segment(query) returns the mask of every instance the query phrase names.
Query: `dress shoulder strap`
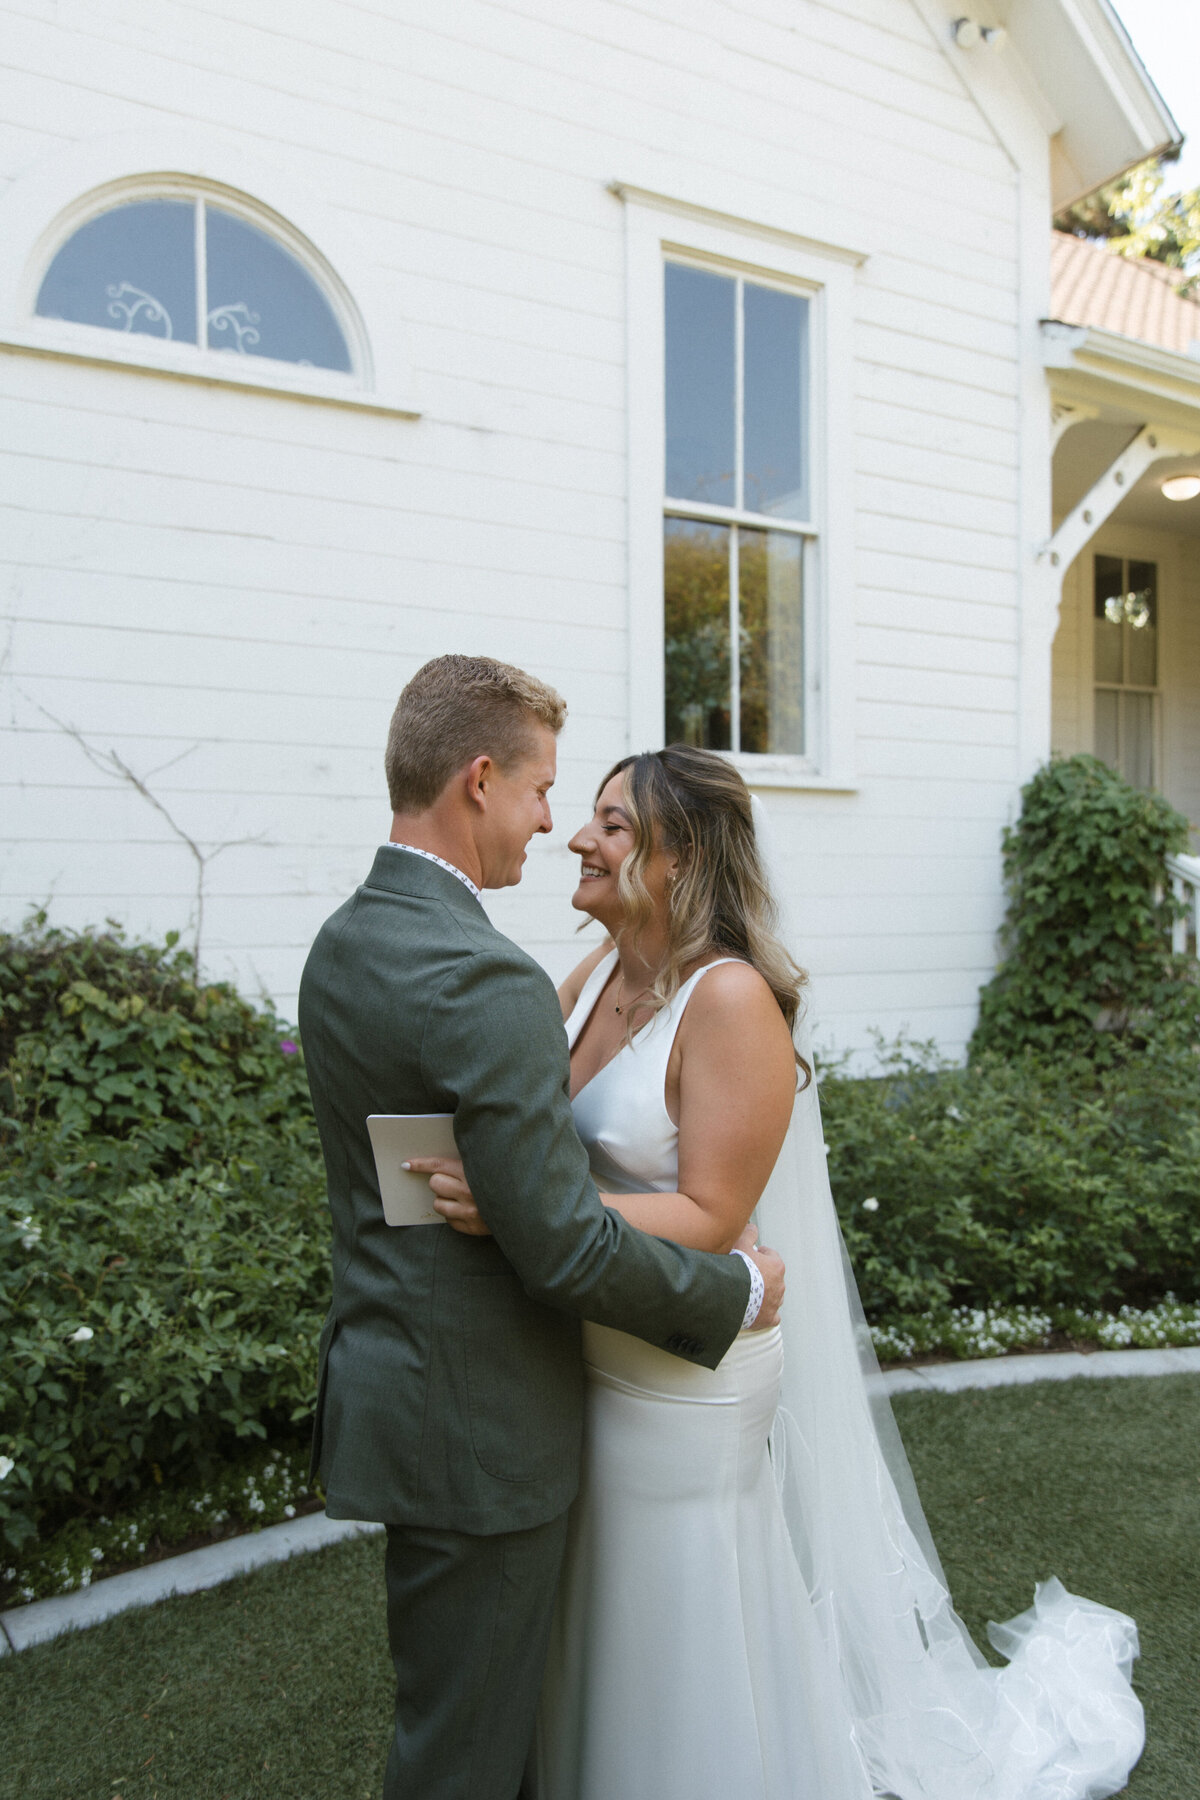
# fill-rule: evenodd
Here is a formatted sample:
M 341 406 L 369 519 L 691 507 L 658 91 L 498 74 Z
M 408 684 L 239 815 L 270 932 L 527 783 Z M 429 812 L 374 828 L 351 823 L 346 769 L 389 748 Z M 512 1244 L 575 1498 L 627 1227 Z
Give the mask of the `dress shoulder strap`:
M 741 962 L 742 958 L 726 956 L 699 967 L 678 989 L 667 1007 L 657 1014 L 642 1031 L 637 1034 L 633 1041 L 635 1048 L 644 1037 L 648 1048 L 651 1044 L 664 1062 L 668 1059 L 684 1013 L 693 993 L 701 980 L 708 972 L 724 963 Z
M 596 1004 L 600 994 L 616 963 L 618 952 L 614 949 L 602 958 L 585 982 L 573 1009 L 565 1022 L 569 1049 L 573 1047 Z

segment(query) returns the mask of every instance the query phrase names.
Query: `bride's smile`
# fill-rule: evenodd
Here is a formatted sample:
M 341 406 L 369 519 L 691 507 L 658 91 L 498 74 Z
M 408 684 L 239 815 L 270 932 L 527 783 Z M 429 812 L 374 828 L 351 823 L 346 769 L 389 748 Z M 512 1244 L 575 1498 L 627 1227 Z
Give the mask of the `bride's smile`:
M 625 907 L 618 883 L 619 871 L 635 845 L 634 825 L 623 803 L 625 791 L 621 774 L 613 776 L 598 794 L 593 818 L 571 838 L 568 848 L 581 858 L 580 878 L 571 903 L 576 910 L 589 913 L 612 933 L 622 923 Z M 665 903 L 669 881 L 677 867 L 677 857 L 658 848 L 647 860 L 642 877 L 656 910 Z

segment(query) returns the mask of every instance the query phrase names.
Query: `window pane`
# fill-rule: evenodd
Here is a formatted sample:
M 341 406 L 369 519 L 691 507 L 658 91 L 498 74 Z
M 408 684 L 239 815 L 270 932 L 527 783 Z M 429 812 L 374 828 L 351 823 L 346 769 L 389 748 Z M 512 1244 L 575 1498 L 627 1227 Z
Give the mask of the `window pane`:
M 729 600 L 729 528 L 667 518 L 665 522 L 665 614 L 666 742 L 682 742 L 713 749 L 731 748 Z
M 196 339 L 195 278 L 195 210 L 193 201 L 152 200 L 120 206 L 82 225 L 55 256 L 39 290 L 35 311 L 42 317 L 69 320 L 118 331 L 194 343 Z
M 739 531 L 740 749 L 747 752 L 803 754 L 802 542 L 790 534 L 743 529 Z
M 747 509 L 802 520 L 807 516 L 802 447 L 808 302 L 799 296 L 746 282 L 744 289 L 744 435 L 744 505 Z
M 1094 696 L 1094 754 L 1111 768 L 1117 769 L 1119 765 L 1118 693 L 1111 689 L 1097 689 Z
M 1151 687 L 1157 685 L 1157 571 L 1155 563 L 1132 560 L 1128 566 L 1128 586 L 1125 598 L 1126 660 L 1127 681 L 1134 686 Z
M 1094 586 L 1094 678 L 1097 682 L 1120 683 L 1123 679 L 1123 641 L 1124 595 L 1123 566 L 1120 558 L 1098 555 L 1095 559 Z
M 1154 695 L 1126 692 L 1119 696 L 1121 704 L 1121 772 L 1133 786 L 1145 790 L 1153 788 L 1155 775 L 1153 747 L 1154 728 Z
M 665 269 L 666 492 L 670 497 L 735 505 L 735 312 L 736 284 L 734 279 L 668 262 Z
M 207 207 L 208 340 L 209 348 L 349 372 L 352 366 L 346 342 L 328 301 L 297 259 L 262 232 L 238 218 L 211 205 Z

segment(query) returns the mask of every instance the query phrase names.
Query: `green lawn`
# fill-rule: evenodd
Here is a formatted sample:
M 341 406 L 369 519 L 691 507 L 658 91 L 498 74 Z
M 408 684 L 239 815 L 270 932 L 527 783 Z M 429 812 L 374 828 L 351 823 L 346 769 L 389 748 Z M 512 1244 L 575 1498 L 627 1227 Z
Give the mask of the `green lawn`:
M 353 1542 L 108 1624 L 0 1662 L 0 1797 L 10 1800 L 368 1800 L 379 1793 L 391 1705 L 381 1589 L 381 1541 Z M 979 1638 L 986 1618 L 1008 1616 L 1029 1604 L 1035 1579 L 1055 1572 L 1068 1587 L 1134 1613 L 1143 1634 L 1138 1684 L 1148 1711 L 1149 1748 L 1130 1785 L 1131 1800 L 1195 1800 L 1200 1754 L 1196 1685 L 1200 1658 L 1200 1376 L 1053 1384 L 957 1396 L 906 1395 L 896 1409 L 960 1609 Z

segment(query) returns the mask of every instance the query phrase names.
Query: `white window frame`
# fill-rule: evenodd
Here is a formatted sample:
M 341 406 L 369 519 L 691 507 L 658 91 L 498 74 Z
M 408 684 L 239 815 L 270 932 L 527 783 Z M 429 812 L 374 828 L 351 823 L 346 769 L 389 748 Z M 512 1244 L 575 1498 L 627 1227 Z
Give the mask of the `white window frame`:
M 411 376 L 396 345 L 396 329 L 371 331 L 393 313 L 371 269 L 335 214 L 275 170 L 214 139 L 153 129 L 85 142 L 35 165 L 0 195 L 0 351 L 31 354 L 151 375 L 412 418 L 421 416 L 411 397 Z M 350 373 L 291 364 L 85 324 L 39 317 L 35 309 L 40 285 L 56 253 L 82 225 L 118 205 L 159 198 L 208 200 L 257 228 L 296 258 L 330 304 L 349 348 Z
M 751 786 L 854 790 L 853 659 L 853 534 L 852 331 L 855 268 L 865 260 L 861 253 L 745 222 L 623 185 L 616 188 L 626 207 L 628 379 L 630 742 L 635 751 L 661 744 L 665 721 L 663 516 L 692 516 L 787 531 L 791 522 L 704 505 L 665 505 L 665 262 L 676 260 L 798 292 L 809 300 L 808 439 L 809 520 L 804 521 L 804 657 L 806 754 L 724 753 Z

